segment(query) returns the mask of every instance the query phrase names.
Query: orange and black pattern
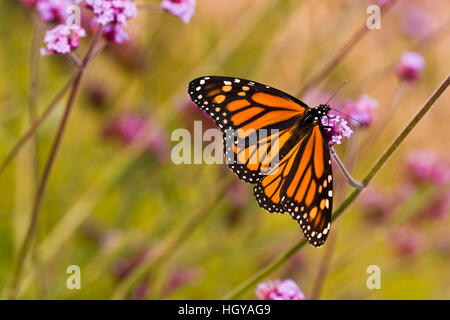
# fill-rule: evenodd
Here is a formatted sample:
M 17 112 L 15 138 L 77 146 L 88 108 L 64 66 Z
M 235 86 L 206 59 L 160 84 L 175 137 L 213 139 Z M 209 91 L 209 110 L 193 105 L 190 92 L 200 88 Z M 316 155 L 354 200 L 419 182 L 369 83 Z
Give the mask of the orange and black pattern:
M 192 100 L 213 119 L 224 133 L 224 151 L 227 164 L 243 181 L 256 184 L 254 191 L 258 204 L 269 212 L 288 213 L 299 223 L 308 241 L 313 245 L 319 247 L 325 242 L 330 227 L 332 204 L 332 179 L 330 154 L 320 121 L 321 116 L 317 116 L 316 111 L 297 99 L 279 90 L 255 82 L 237 78 L 211 76 L 198 78 L 190 82 L 188 91 Z

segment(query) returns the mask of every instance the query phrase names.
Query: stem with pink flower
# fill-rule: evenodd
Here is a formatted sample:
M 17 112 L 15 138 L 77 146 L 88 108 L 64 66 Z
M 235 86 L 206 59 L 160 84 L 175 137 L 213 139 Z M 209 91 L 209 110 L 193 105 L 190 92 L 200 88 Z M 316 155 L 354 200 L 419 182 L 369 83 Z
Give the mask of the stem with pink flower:
M 391 144 L 369 171 L 363 180 L 364 185 L 368 185 L 379 171 L 389 159 L 405 139 L 421 120 L 445 91 L 450 84 L 450 74 L 446 78 L 428 99 L 419 111 Z M 244 293 L 278 268 L 306 244 L 306 240 L 303 239 L 285 252 L 276 260 L 253 275 L 236 287 L 223 297 L 223 299 L 235 299 Z M 345 210 L 352 204 L 362 191 L 362 189 L 355 189 L 334 212 L 332 219 L 333 221 L 340 217 Z
M 20 289 L 21 277 L 25 262 L 28 256 L 35 234 L 39 219 L 39 215 L 43 198 L 51 171 L 53 167 L 60 144 L 62 140 L 71 110 L 80 87 L 81 80 L 85 70 L 93 55 L 95 47 L 102 33 L 102 28 L 99 27 L 94 35 L 90 46 L 82 62 L 82 66 L 78 72 L 72 85 L 72 89 L 69 96 L 64 113 L 59 126 L 55 139 L 51 148 L 49 156 L 47 160 L 41 180 L 39 182 L 36 192 L 32 210 L 30 223 L 22 245 L 19 252 L 17 263 L 13 277 L 12 283 L 9 296 L 10 299 L 16 299 Z

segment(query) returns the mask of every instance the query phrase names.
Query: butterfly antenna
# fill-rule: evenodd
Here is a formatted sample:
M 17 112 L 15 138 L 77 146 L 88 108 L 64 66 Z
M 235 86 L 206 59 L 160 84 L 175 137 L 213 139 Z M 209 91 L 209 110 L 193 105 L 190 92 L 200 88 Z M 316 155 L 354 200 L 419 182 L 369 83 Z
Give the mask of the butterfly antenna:
M 337 94 L 344 85 L 348 83 L 348 80 L 344 80 L 342 83 L 336 90 L 329 99 L 326 103 L 327 106 L 331 101 Z
M 329 105 L 329 103 L 337 94 L 342 88 L 344 85 L 348 83 L 348 80 L 344 80 L 341 84 L 332 95 L 327 102 L 326 105 Z M 363 123 L 359 120 L 335 108 L 330 107 L 330 109 L 342 114 L 346 116 L 346 117 L 351 119 L 363 125 Z
M 357 122 L 362 125 L 364 125 L 363 122 L 362 122 L 359 120 L 343 112 L 338 109 L 330 107 L 330 109 L 334 111 L 344 115 L 349 118 Z

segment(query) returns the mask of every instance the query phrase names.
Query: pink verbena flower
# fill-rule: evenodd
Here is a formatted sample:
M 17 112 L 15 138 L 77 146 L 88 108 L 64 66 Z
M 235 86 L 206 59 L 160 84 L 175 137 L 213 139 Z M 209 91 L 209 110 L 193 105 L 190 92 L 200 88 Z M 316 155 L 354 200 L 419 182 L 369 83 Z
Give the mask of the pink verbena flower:
M 79 39 L 86 36 L 86 31 L 80 27 L 76 25 L 67 25 L 61 24 L 48 31 L 47 30 L 44 40 L 46 44 L 47 48 L 41 48 L 41 55 L 66 54 L 79 47 Z
M 406 157 L 406 168 L 407 172 L 415 183 L 433 183 L 439 185 L 447 185 L 450 181 L 450 165 L 445 161 L 439 158 L 436 153 L 430 150 L 416 150 L 409 153 Z
M 430 33 L 436 26 L 436 20 L 434 16 L 428 11 L 424 8 L 412 5 L 408 5 L 404 10 L 401 21 L 401 27 L 404 32 L 409 35 L 417 39 L 421 39 Z
M 397 66 L 396 71 L 397 75 L 400 79 L 410 83 L 416 82 L 419 78 L 425 66 L 425 61 L 423 57 L 418 53 L 409 51 L 404 53 L 401 57 L 399 64 Z
M 67 8 L 75 3 L 71 0 L 37 0 L 36 6 L 36 10 L 37 10 L 42 20 L 56 22 L 65 23 L 68 16 Z
M 79 3 L 77 0 L 21 0 L 24 5 L 30 7 L 36 6 L 35 7 L 41 19 L 48 22 L 54 22 L 65 23 L 68 16 L 67 8 L 72 5 Z
M 128 144 L 132 142 L 141 132 L 145 127 L 146 123 L 146 119 L 142 115 L 134 113 L 128 113 L 124 115 L 116 118 L 111 121 L 106 127 L 104 132 L 106 136 L 120 139 L 124 144 Z
M 405 256 L 410 256 L 422 252 L 423 248 L 423 237 L 421 233 L 417 230 L 411 227 L 405 226 L 407 227 L 400 227 L 394 230 L 390 235 L 389 240 L 391 245 L 396 252 L 400 255 Z
M 365 94 L 362 94 L 357 101 L 352 100 L 348 100 L 345 105 L 345 112 L 349 115 L 348 119 L 349 123 L 355 126 L 362 126 L 366 127 L 370 125 L 373 121 L 375 117 L 374 112 L 375 109 L 378 108 L 378 101 L 372 98 Z
M 191 19 L 195 12 L 196 0 L 163 0 L 161 3 L 161 7 L 168 12 L 176 16 L 181 19 L 185 23 L 189 23 Z
M 368 188 L 362 195 L 360 202 L 364 210 L 364 215 L 369 221 L 378 223 L 386 221 L 392 214 L 396 206 L 396 202 L 394 198 L 388 193 L 383 190 L 372 188 Z
M 305 300 L 305 296 L 298 286 L 293 280 L 289 279 L 282 281 L 277 279 L 277 280 L 258 284 L 255 292 L 257 297 L 262 300 Z
M 378 5 L 382 8 L 383 8 L 391 4 L 393 0 L 378 0 L 376 1 Z
M 99 24 L 103 26 L 103 34 L 107 40 L 117 43 L 121 43 L 128 40 L 128 35 L 125 31 L 127 24 L 127 20 L 137 17 L 137 8 L 135 3 L 131 0 L 85 0 L 87 7 L 93 11 L 95 17 L 92 21 L 94 28 Z
M 37 0 L 21 0 L 21 1 L 25 6 L 30 7 L 34 6 L 36 4 Z
M 444 217 L 450 213 L 450 191 L 447 191 L 436 199 L 430 203 L 430 205 L 425 208 L 424 207 L 423 213 L 424 215 L 433 219 L 439 219 Z
M 113 23 L 117 23 L 123 26 L 126 26 L 126 20 L 137 17 L 137 8 L 135 3 L 131 0 L 85 0 L 85 2 L 89 8 L 91 8 L 96 17 L 97 22 L 104 26 Z
M 147 150 L 157 157 L 158 160 L 162 162 L 168 159 L 169 152 L 169 144 L 166 132 L 165 132 L 151 119 L 141 114 L 135 113 L 127 113 L 114 119 L 105 127 L 104 132 L 105 136 L 119 140 L 125 145 L 130 145 L 136 148 Z
M 121 25 L 115 24 L 111 24 L 113 25 L 108 25 L 103 28 L 103 34 L 106 39 L 111 42 L 117 43 L 121 43 L 130 39 L 129 38 L 128 34 L 124 31 L 124 29 Z
M 246 184 L 238 180 L 234 182 L 228 190 L 227 193 L 228 198 L 229 198 L 231 203 L 236 207 L 243 207 L 248 203 L 249 197 L 247 186 Z
M 322 117 L 322 125 L 332 127 L 330 128 L 326 128 L 328 142 L 329 146 L 336 144 L 341 144 L 341 140 L 345 137 L 350 137 L 353 132 L 349 126 L 347 125 L 347 121 L 342 118 L 338 116 L 328 117 Z
M 182 287 L 190 283 L 196 279 L 198 275 L 198 273 L 195 269 L 178 268 L 171 273 L 168 278 L 163 291 L 165 297 L 166 296 L 172 293 Z

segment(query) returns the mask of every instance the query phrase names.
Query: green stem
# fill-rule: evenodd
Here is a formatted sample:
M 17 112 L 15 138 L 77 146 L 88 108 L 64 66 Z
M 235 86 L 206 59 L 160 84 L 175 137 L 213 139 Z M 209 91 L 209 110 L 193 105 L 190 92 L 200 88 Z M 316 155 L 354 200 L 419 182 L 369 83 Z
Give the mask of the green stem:
M 75 76 L 72 76 L 64 85 L 59 91 L 40 116 L 36 119 L 28 130 L 22 135 L 8 154 L 2 162 L 0 166 L 0 175 L 15 157 L 29 139 L 33 136 L 35 132 L 41 124 L 49 115 L 51 113 L 67 91 L 71 86 L 75 80 Z
M 99 27 L 83 60 L 83 64 L 76 76 L 72 86 L 72 89 L 68 99 L 64 113 L 62 118 L 54 141 L 44 168 L 43 174 L 36 191 L 30 222 L 25 238 L 19 252 L 17 264 L 15 269 L 11 288 L 9 296 L 10 299 L 15 299 L 20 289 L 21 279 L 23 268 L 31 247 L 38 223 L 43 198 L 53 165 L 62 140 L 71 110 L 80 87 L 81 80 L 87 65 L 91 58 L 96 44 L 101 35 L 102 31 Z
M 122 281 L 118 284 L 112 296 L 113 300 L 124 299 L 129 291 L 135 283 L 148 274 L 151 269 L 167 260 L 177 249 L 179 249 L 196 228 L 213 209 L 217 203 L 221 200 L 228 189 L 235 180 L 234 177 L 232 177 L 223 182 L 218 191 L 211 197 L 207 203 L 191 216 L 188 219 L 184 225 L 169 236 L 168 240 L 163 243 L 155 255 L 145 261 L 134 270 Z
M 30 128 L 22 135 L 0 165 L 0 175 L 16 156 L 29 139 L 33 137 L 36 131 L 42 123 L 43 121 L 47 119 L 50 114 L 64 96 L 67 91 L 73 84 L 77 76 L 76 72 L 64 85 L 57 93 L 43 112 L 32 124 Z M 91 54 L 90 61 L 103 49 L 103 43 Z
M 37 115 L 37 105 L 39 86 L 39 46 L 42 30 L 42 23 L 39 17 L 35 16 L 34 19 L 35 19 L 34 28 L 32 39 L 31 49 L 30 56 L 30 73 L 29 88 L 28 107 L 30 122 L 32 124 L 36 121 Z M 38 159 L 38 139 L 37 134 L 33 134 L 33 144 L 31 152 L 33 163 L 34 184 L 38 179 L 39 166 Z
M 419 111 L 387 149 L 373 166 L 363 180 L 364 184 L 368 185 L 378 172 L 392 155 L 408 135 L 415 127 L 425 115 L 444 92 L 450 84 L 450 76 L 448 76 L 429 98 Z M 223 297 L 223 299 L 235 299 L 237 298 L 249 289 L 278 268 L 306 244 L 306 240 L 302 239 L 290 249 L 284 253 L 277 259 L 273 262 L 259 271 L 239 285 Z M 362 189 L 355 189 L 334 212 L 332 219 L 333 221 L 339 217 L 354 201 L 362 191 Z

